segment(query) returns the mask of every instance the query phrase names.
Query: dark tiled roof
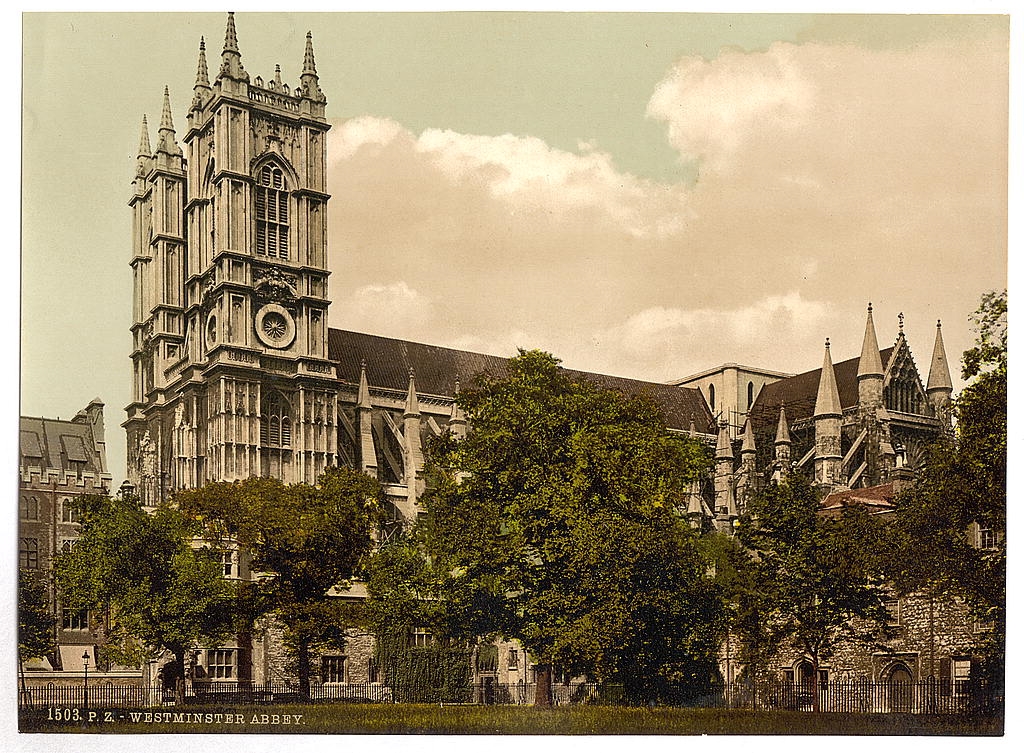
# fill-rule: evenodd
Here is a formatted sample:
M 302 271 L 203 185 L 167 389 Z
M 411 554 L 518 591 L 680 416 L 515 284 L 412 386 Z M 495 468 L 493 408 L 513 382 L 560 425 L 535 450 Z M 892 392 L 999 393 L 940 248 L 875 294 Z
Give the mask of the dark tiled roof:
M 81 470 L 88 472 L 101 473 L 98 465 L 94 440 L 91 429 L 87 424 L 53 419 L 21 416 L 20 421 L 20 466 L 25 467 L 40 467 L 61 470 L 72 470 L 71 461 L 82 463 Z
M 785 403 L 787 419 L 791 423 L 813 417 L 818 386 L 821 378 L 821 367 L 763 386 L 749 413 L 756 433 L 774 432 L 777 425 L 780 406 Z M 857 375 L 860 356 L 833 364 L 834 368 L 841 406 L 845 409 L 856 405 L 858 401 Z M 883 369 L 887 364 L 895 348 L 888 348 L 880 351 Z
M 442 396 L 454 396 L 456 378 L 466 385 L 478 374 L 484 372 L 499 378 L 507 373 L 506 358 L 331 328 L 328 342 L 330 358 L 338 362 L 338 377 L 344 381 L 358 385 L 361 362 L 366 361 L 368 383 L 372 386 L 403 391 L 407 390 L 409 367 L 414 369 L 418 393 Z M 567 370 L 571 374 L 584 376 L 605 387 L 631 395 L 644 395 L 659 405 L 669 427 L 688 430 L 692 414 L 698 432 L 712 431 L 713 418 L 699 390 L 631 379 Z

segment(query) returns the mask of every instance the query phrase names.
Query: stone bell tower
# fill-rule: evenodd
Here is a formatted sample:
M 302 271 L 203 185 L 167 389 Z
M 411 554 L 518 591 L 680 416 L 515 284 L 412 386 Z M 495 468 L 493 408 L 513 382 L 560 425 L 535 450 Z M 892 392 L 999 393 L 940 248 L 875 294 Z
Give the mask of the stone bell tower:
M 279 65 L 271 79 L 251 78 L 243 66 L 233 15 L 229 14 L 217 76 L 210 80 L 204 41 L 200 41 L 197 71 L 182 149 L 176 142 L 166 92 L 157 148 L 151 155 L 144 121 L 134 195 L 130 203 L 135 215 L 135 333 L 133 401 L 128 407 L 129 476 L 148 505 L 155 504 L 176 489 L 216 481 L 270 475 L 287 482 L 313 482 L 326 466 L 337 463 L 337 378 L 327 350 L 328 279 L 326 237 L 326 99 L 319 86 L 311 35 L 307 34 L 298 85 L 283 84 Z

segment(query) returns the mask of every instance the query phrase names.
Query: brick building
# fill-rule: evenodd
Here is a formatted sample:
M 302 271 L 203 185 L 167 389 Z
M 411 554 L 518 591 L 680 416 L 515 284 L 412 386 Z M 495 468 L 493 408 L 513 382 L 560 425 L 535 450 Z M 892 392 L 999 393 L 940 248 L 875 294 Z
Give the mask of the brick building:
M 56 616 L 55 636 L 56 652 L 46 657 L 25 657 L 26 680 L 31 684 L 80 683 L 84 675 L 84 655 L 88 655 L 92 674 L 101 680 L 122 681 L 139 677 L 140 672 L 96 665 L 96 646 L 103 643 L 104 615 L 64 608 L 48 577 L 54 555 L 74 545 L 79 533 L 78 515 L 72 504 L 75 499 L 84 495 L 109 493 L 112 480 L 107 464 L 103 401 L 96 398 L 70 420 L 24 416 L 20 417 L 18 515 L 18 565 L 20 570 L 37 574 L 46 581 L 49 610 Z

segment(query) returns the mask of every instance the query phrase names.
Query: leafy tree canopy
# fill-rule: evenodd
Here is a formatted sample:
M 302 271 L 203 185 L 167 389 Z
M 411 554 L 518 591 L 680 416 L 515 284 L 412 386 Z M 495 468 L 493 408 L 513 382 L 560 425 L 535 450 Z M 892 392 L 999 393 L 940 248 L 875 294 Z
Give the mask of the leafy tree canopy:
M 783 483 L 768 485 L 753 501 L 739 525 L 739 539 L 753 556 L 753 580 L 769 640 L 759 640 L 761 645 L 778 646 L 786 641 L 810 657 L 817 677 L 818 663 L 831 655 L 838 643 L 845 640 L 873 641 L 884 622 L 884 593 L 877 578 L 878 552 L 882 550 L 886 535 L 884 523 L 858 506 L 847 507 L 839 515 L 822 515 L 820 490 L 799 474 L 791 474 Z M 868 619 L 867 628 L 859 627 L 858 617 Z
M 222 578 L 221 567 L 207 548 L 192 545 L 197 528 L 175 508 L 164 504 L 149 514 L 133 496 L 116 497 L 89 495 L 76 500 L 81 512 L 81 537 L 69 551 L 59 554 L 54 561 L 56 584 L 64 606 L 71 608 L 109 608 L 111 619 L 104 651 L 114 662 L 136 666 L 166 650 L 174 655 L 177 677 L 184 677 L 184 654 L 196 645 L 218 643 L 231 632 L 233 592 L 230 584 Z
M 49 608 L 46 582 L 38 571 L 20 569 L 18 576 L 18 642 L 21 660 L 44 657 L 55 650 L 54 632 L 55 628 L 55 619 Z
M 706 469 L 707 453 L 693 441 L 668 434 L 658 408 L 643 398 L 627 396 L 569 375 L 550 354 L 523 351 L 508 363 L 507 377 L 484 376 L 457 397 L 473 429 L 464 441 L 442 443 L 433 451 L 433 490 L 424 498 L 430 516 L 426 534 L 427 548 L 444 577 L 443 592 L 450 630 L 519 638 L 545 673 L 553 664 L 572 674 L 587 674 L 600 680 L 630 682 L 634 699 L 658 691 L 670 680 L 708 680 L 712 672 L 720 605 L 692 532 L 682 519 L 688 485 Z
M 988 653 L 1000 663 L 1005 637 L 1006 570 L 1007 346 L 1007 298 L 1006 292 L 986 294 L 973 318 L 978 336 L 975 345 L 963 354 L 963 377 L 972 380 L 954 402 L 955 431 L 931 446 L 916 484 L 897 499 L 897 552 L 893 574 L 906 590 L 925 589 L 956 594 L 967 599 L 979 619 L 994 623 Z
M 251 478 L 244 481 L 213 483 L 201 488 L 179 492 L 175 498 L 182 511 L 203 527 L 204 537 L 221 545 L 240 544 L 251 558 L 251 569 L 260 576 L 245 586 L 246 603 L 250 605 L 252 615 L 272 613 L 285 626 L 287 643 L 293 648 L 298 664 L 300 692 L 309 692 L 310 651 L 321 644 L 342 645 L 345 627 L 354 618 L 346 604 L 329 594 L 334 587 L 345 587 L 361 571 L 372 548 L 372 531 L 377 527 L 379 512 L 379 487 L 374 479 L 348 468 L 328 468 L 314 486 L 303 484 L 287 485 L 274 478 Z

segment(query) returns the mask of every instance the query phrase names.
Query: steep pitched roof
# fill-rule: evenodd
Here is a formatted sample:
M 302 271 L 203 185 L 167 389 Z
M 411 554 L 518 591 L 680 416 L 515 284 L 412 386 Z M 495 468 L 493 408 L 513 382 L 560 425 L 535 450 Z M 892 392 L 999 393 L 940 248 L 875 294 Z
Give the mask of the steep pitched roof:
M 361 363 L 365 361 L 369 385 L 405 392 L 408 388 L 410 368 L 414 369 L 417 390 L 420 395 L 454 396 L 456 379 L 467 385 L 475 375 L 485 371 L 498 378 L 507 374 L 506 358 L 344 330 L 330 329 L 328 340 L 329 357 L 338 363 L 338 377 L 344 381 L 355 385 L 359 384 Z M 646 396 L 661 408 L 668 426 L 673 429 L 688 430 L 692 416 L 698 431 L 712 431 L 713 417 L 699 390 L 671 385 L 566 369 L 569 374 L 585 377 L 606 388 L 617 390 L 625 394 Z
M 790 424 L 813 416 L 821 372 L 821 368 L 764 385 L 749 412 L 756 433 L 772 432 L 777 426 L 780 406 L 785 403 L 787 418 Z M 833 364 L 842 409 L 856 405 L 858 398 L 857 376 L 860 358 L 856 357 Z M 887 364 L 895 348 L 890 347 L 880 352 L 883 367 Z
M 59 470 L 72 470 L 71 462 L 81 463 L 81 471 L 97 473 L 103 472 L 98 463 L 95 441 L 90 426 L 84 423 L 37 417 L 21 416 L 20 421 L 19 462 L 22 468 L 33 467 Z

